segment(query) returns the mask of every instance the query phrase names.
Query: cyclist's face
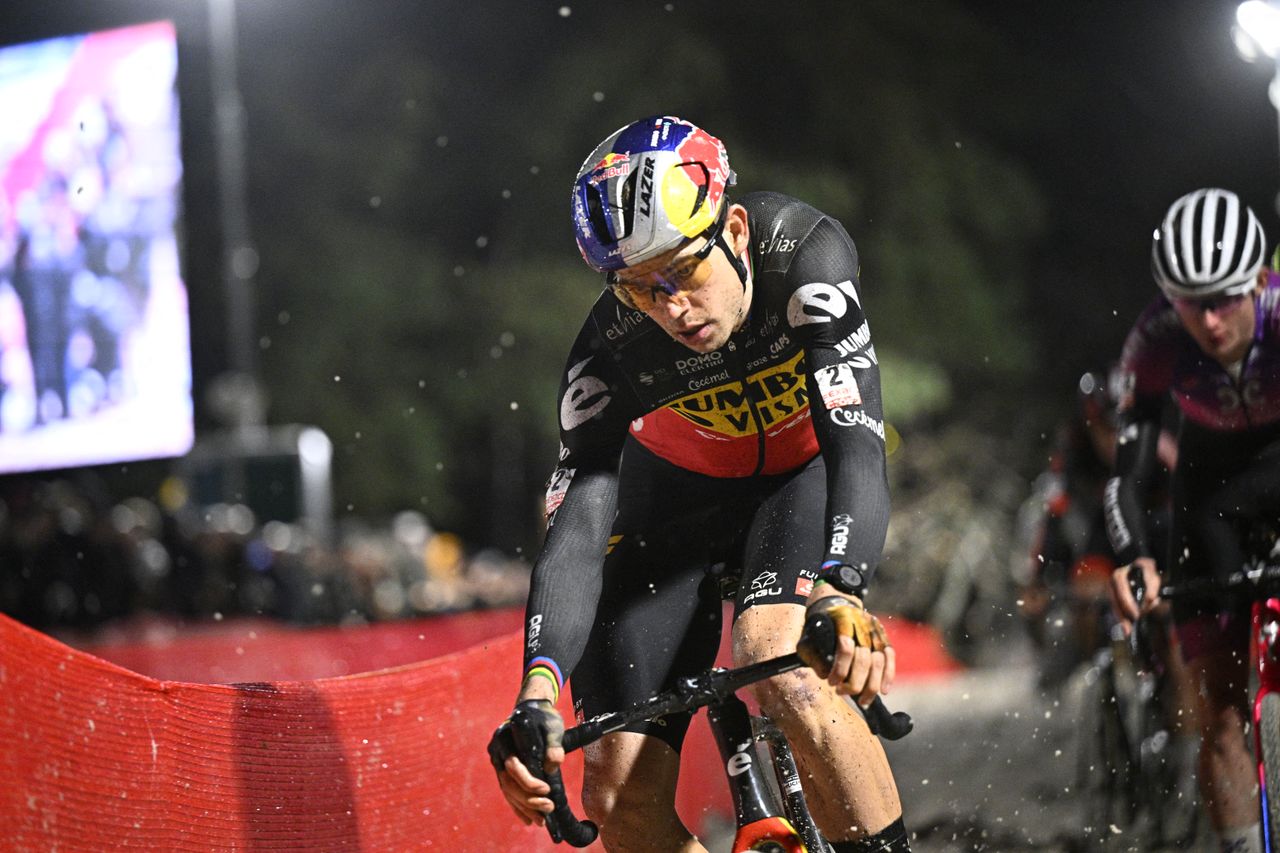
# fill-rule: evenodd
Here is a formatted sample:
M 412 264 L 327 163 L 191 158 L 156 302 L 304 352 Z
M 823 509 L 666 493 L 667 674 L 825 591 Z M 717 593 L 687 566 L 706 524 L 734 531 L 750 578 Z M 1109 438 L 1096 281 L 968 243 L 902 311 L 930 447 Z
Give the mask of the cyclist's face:
M 750 284 L 745 288 L 721 247 L 708 247 L 706 237 L 699 237 L 686 246 L 645 263 L 618 271 L 618 285 L 626 291 L 626 298 L 662 327 L 671 337 L 695 351 L 705 353 L 723 347 L 732 333 L 745 319 L 750 301 Z M 724 240 L 735 254 L 741 257 L 746 248 L 748 236 L 746 210 L 734 204 L 728 211 L 723 233 Z
M 1255 291 L 1233 297 L 1214 297 L 1207 300 L 1173 299 L 1173 306 L 1183 326 L 1205 353 L 1223 365 L 1233 364 L 1244 357 L 1252 340 L 1255 322 Z

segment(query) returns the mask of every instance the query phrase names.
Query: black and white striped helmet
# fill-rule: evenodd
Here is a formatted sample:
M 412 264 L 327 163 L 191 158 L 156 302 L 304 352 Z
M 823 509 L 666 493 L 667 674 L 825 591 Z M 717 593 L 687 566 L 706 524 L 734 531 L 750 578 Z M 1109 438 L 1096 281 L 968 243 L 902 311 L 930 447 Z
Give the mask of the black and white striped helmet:
M 1217 294 L 1232 295 L 1251 291 L 1264 260 L 1266 239 L 1258 218 L 1233 192 L 1218 188 L 1204 188 L 1186 194 L 1172 204 L 1152 238 L 1152 271 L 1156 282 L 1168 298 L 1198 298 Z

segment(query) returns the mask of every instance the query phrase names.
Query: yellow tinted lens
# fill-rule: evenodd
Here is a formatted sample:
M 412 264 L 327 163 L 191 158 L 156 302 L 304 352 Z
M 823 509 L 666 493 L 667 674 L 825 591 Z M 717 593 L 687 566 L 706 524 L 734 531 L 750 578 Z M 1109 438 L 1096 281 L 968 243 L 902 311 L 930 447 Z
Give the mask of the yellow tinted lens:
M 659 292 L 673 297 L 678 293 L 690 293 L 705 284 L 711 276 L 714 267 L 704 258 L 687 257 L 671 267 L 625 280 L 619 280 L 614 286 L 614 291 L 624 303 L 641 310 L 648 310 L 657 304 Z
M 633 309 L 644 310 L 636 297 L 641 289 L 637 286 L 619 283 L 614 283 L 611 288 L 616 297 L 625 305 Z

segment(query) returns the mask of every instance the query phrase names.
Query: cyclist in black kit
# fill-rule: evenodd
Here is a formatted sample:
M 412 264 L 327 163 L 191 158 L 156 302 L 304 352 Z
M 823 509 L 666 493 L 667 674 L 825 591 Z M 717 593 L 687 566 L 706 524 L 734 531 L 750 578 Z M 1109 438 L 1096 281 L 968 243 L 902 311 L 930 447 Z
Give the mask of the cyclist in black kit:
M 1140 567 L 1145 580 L 1144 612 L 1157 605 L 1161 570 L 1175 583 L 1196 576 L 1225 577 L 1245 565 L 1241 535 L 1251 525 L 1280 518 L 1280 276 L 1263 266 L 1265 236 L 1257 217 L 1233 192 L 1203 188 L 1183 196 L 1172 205 L 1153 238 L 1152 269 L 1162 293 L 1139 317 L 1125 344 L 1121 362 L 1126 387 L 1121 401 L 1115 476 L 1105 490 L 1108 532 L 1122 563 Z M 1249 603 L 1211 599 L 1189 601 L 1179 598 L 1172 603 L 1181 648 L 1198 685 L 1198 721 L 1202 737 L 1198 781 L 1223 851 L 1260 851 L 1256 773 L 1246 739 L 1249 651 Z M 1173 534 L 1169 555 L 1153 553 L 1142 509 L 1142 496 L 1154 474 L 1162 402 L 1171 395 L 1182 415 L 1172 492 Z M 1128 565 L 1114 571 L 1110 590 L 1117 613 L 1128 625 L 1140 612 L 1127 584 Z
M 879 623 L 861 604 L 883 547 L 889 511 L 882 408 L 876 357 L 862 307 L 856 248 L 841 224 L 792 197 L 753 192 L 732 203 L 725 192 L 735 182 L 721 141 L 682 119 L 659 115 L 630 124 L 607 138 L 586 160 L 574 184 L 573 207 L 577 242 L 586 262 L 607 278 L 571 350 L 560 394 L 561 452 L 547 492 L 548 535 L 535 565 L 526 616 L 525 674 L 517 702 L 543 715 L 552 748 L 562 724 L 552 705 L 571 674 L 575 712 L 582 716 L 622 708 L 713 664 L 721 632 L 721 590 L 734 589 L 733 658 L 738 666 L 795 650 L 807 611 L 830 611 L 846 633 L 830 671 L 799 670 L 759 685 L 755 697 L 793 743 L 814 815 L 837 851 L 908 851 L 897 790 L 883 750 L 841 692 L 867 703 L 894 680 L 894 654 Z M 610 850 L 703 851 L 675 813 L 673 796 L 688 715 L 662 718 L 609 736 L 585 751 L 584 806 Z M 522 820 L 539 823 L 551 806 L 545 785 L 526 772 L 503 724 L 489 747 L 505 797 Z

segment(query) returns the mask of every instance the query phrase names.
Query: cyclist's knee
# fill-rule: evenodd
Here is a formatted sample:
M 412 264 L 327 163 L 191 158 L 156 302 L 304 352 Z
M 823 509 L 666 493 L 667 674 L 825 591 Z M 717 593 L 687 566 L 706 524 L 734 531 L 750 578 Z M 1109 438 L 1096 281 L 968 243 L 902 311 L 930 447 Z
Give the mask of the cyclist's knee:
M 679 756 L 670 747 L 654 738 L 625 732 L 606 737 L 602 743 L 584 751 L 584 773 L 582 801 L 585 814 L 598 825 L 608 845 L 610 838 L 621 839 L 628 833 L 653 830 L 678 824 L 674 806 L 674 795 Z
M 1198 714 L 1202 730 L 1206 732 L 1228 727 L 1239 726 L 1250 716 L 1248 704 L 1248 668 L 1238 652 L 1220 650 L 1193 661 L 1192 675 L 1199 688 L 1196 693 L 1198 704 Z
M 670 832 L 682 840 L 686 834 L 673 807 L 671 795 L 640 784 L 595 784 L 585 779 L 581 798 L 586 816 L 598 825 L 602 842 L 607 849 L 625 849 L 628 844 L 634 845 L 636 839 L 645 838 L 661 845 Z
M 804 720 L 817 714 L 823 701 L 824 691 L 823 683 L 805 670 L 798 670 L 771 678 L 753 685 L 752 691 L 763 712 L 768 716 L 784 726 L 790 720 Z

